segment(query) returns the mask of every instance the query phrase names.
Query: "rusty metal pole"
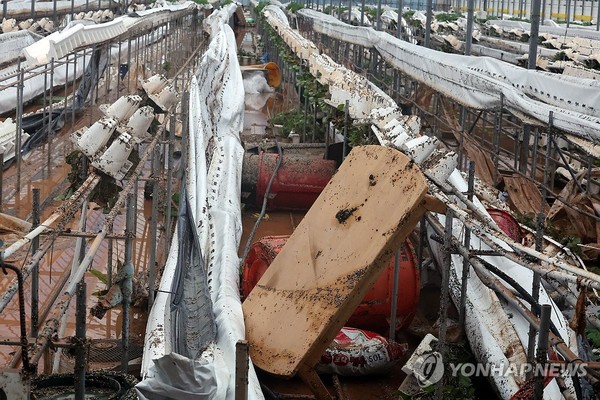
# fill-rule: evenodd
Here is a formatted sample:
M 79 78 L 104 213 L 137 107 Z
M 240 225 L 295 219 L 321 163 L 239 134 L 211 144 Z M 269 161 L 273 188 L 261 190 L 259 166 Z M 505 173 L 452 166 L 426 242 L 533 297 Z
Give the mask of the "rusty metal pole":
M 4 160 L 4 152 L 0 152 L 0 212 L 4 211 L 3 210 L 3 180 Z
M 494 124 L 493 152 L 493 156 L 494 168 L 493 179 L 495 183 L 498 178 L 499 161 L 500 143 L 500 136 L 502 133 L 502 119 L 504 100 L 504 96 L 501 92 L 500 97 L 500 107 L 496 114 Z
M 153 150 L 152 167 L 153 186 L 152 197 L 152 202 L 150 228 L 150 249 L 148 269 L 149 273 L 149 288 L 148 307 L 151 308 L 154 301 L 155 295 L 156 265 L 156 251 L 157 231 L 159 196 L 159 159 L 160 157 L 158 145 Z
M 535 180 L 536 179 L 537 165 L 538 150 L 539 142 L 539 136 L 540 132 L 538 127 L 536 127 L 534 131 L 534 141 L 532 151 L 531 172 L 530 174 L 531 178 Z
M 17 106 L 16 125 L 17 123 L 15 146 L 15 158 L 17 163 L 16 180 L 16 195 L 20 200 L 21 182 L 21 157 L 22 137 L 22 133 L 23 101 L 24 79 L 24 70 L 21 66 L 19 61 L 19 65 L 18 69 L 20 70 L 19 74 L 17 90 Z
M 244 340 L 239 340 L 236 344 L 236 354 L 235 377 L 235 400 L 248 400 L 248 379 L 249 361 L 248 342 Z
M 11 264 L 5 263 L 3 259 L 0 256 L 0 268 L 2 268 L 4 274 L 7 275 L 6 269 L 12 270 L 17 275 L 18 289 L 19 312 L 20 328 L 21 338 L 20 336 L 21 349 L 21 353 L 23 369 L 28 372 L 33 372 L 30 363 L 28 351 L 28 345 L 25 310 L 24 285 L 24 280 L 20 269 Z
M 548 342 L 551 319 L 551 314 L 552 308 L 550 304 L 541 305 L 540 325 L 539 329 L 535 369 L 534 400 L 543 400 L 544 382 L 545 376 L 544 371 L 547 360 L 548 346 Z
M 459 316 L 459 325 L 464 333 L 466 318 L 466 309 L 467 285 L 470 268 L 470 264 L 468 258 L 463 258 L 461 289 Z M 474 161 L 468 161 L 468 191 L 467 196 L 470 201 L 473 201 L 474 189 L 475 165 Z M 470 247 L 471 231 L 468 227 L 464 227 L 465 231 L 464 240 L 464 247 L 470 252 Z
M 39 294 L 39 263 L 36 263 L 32 270 L 31 297 L 31 336 L 36 338 L 38 334 Z M 33 208 L 32 215 L 32 229 L 34 229 L 40 225 L 40 188 L 33 188 L 32 204 Z M 32 239 L 31 250 L 32 255 L 38 251 L 39 245 L 39 234 Z
M 122 308 L 122 347 L 121 368 L 124 373 L 128 373 L 129 355 L 129 322 L 131 298 L 131 277 L 123 277 L 124 281 L 128 279 L 129 282 L 121 282 L 121 288 L 123 293 Z M 136 198 L 130 192 L 127 197 L 126 228 L 126 237 L 123 269 L 132 269 L 133 245 L 133 240 L 135 221 L 135 206 Z
M 428 48 L 430 47 L 431 37 L 431 27 L 433 16 L 433 9 L 432 0 L 427 0 L 426 3 L 426 22 L 425 33 L 424 46 Z
M 74 373 L 75 377 L 75 400 L 83 400 L 86 398 L 85 393 L 86 358 L 86 286 L 85 277 L 77 284 L 76 301 L 76 343 L 75 348 L 76 356 Z
M 453 244 L 453 211 L 448 207 L 445 218 L 445 226 L 443 246 L 443 260 L 441 268 L 442 281 L 441 282 L 441 294 L 439 314 L 439 321 L 438 352 L 442 355 L 442 359 L 445 357 L 446 351 L 447 316 L 449 300 L 450 281 L 449 279 L 452 260 Z M 436 391 L 436 399 L 443 399 L 443 378 L 438 384 Z
M 345 100 L 345 106 L 344 127 L 343 134 L 342 157 L 342 161 L 345 160 L 347 148 L 347 138 L 348 134 L 349 114 L 349 100 Z
M 390 324 L 389 337 L 391 340 L 395 340 L 396 327 L 397 323 L 397 309 L 399 286 L 400 263 L 400 259 L 402 248 L 396 251 L 394 259 L 393 284 L 392 295 L 391 313 L 390 318 Z
M 550 156 L 553 143 L 553 134 L 552 130 L 553 118 L 553 112 L 550 112 L 549 117 L 549 125 L 547 135 L 546 153 L 545 156 L 544 171 L 543 186 L 541 190 L 540 207 L 540 212 L 538 215 L 536 223 L 536 238 L 535 247 L 536 251 L 541 251 L 543 247 L 543 239 L 545 224 L 545 214 L 547 190 L 548 184 Z M 530 326 L 529 332 L 528 349 L 528 360 L 533 363 L 535 354 L 534 350 L 536 331 L 533 326 Z M 533 273 L 532 296 L 536 302 L 538 301 L 541 282 L 541 277 L 539 273 L 535 272 Z
M 49 94 L 50 102 L 49 107 L 48 122 L 48 126 L 52 127 L 53 97 L 54 75 L 55 61 L 53 57 L 50 64 L 50 81 Z M 49 178 L 50 174 L 52 157 L 51 158 L 51 153 L 52 139 L 51 130 L 50 127 L 48 131 L 47 148 L 47 175 Z
M 536 69 L 537 54 L 539 31 L 540 22 L 540 18 L 541 0 L 532 0 L 531 9 L 530 20 L 531 18 L 530 31 L 529 47 L 528 58 L 528 69 Z M 567 21 L 567 26 L 568 28 L 569 21 Z
M 398 16 L 397 25 L 397 30 L 396 34 L 398 38 L 402 40 L 403 32 L 402 22 L 403 18 L 403 11 L 404 5 L 403 0 L 398 0 L 398 5 L 397 12 Z
M 473 27 L 474 13 L 474 0 L 467 0 L 467 18 L 466 37 L 464 53 L 466 56 L 471 55 Z

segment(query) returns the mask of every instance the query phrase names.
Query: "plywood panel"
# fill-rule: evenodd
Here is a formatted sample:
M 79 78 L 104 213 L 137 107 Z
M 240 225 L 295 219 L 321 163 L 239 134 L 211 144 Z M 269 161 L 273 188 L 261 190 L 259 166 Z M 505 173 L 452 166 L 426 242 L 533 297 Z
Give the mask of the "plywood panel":
M 426 206 L 425 195 L 427 188 L 425 179 L 418 167 L 403 154 L 393 149 L 379 146 L 367 146 L 354 149 L 304 218 L 284 247 L 243 304 L 246 327 L 246 337 L 250 344 L 250 355 L 255 365 L 271 373 L 284 376 L 294 375 L 299 370 L 314 366 L 323 352 L 360 302 L 389 260 L 419 220 Z
M 517 175 L 503 177 L 505 185 L 505 189 L 508 194 L 508 198 L 518 212 L 525 215 L 530 214 L 537 215 L 541 210 L 541 193 L 537 186 L 534 183 L 527 179 Z M 545 213 L 547 214 L 550 208 L 546 205 L 545 208 Z

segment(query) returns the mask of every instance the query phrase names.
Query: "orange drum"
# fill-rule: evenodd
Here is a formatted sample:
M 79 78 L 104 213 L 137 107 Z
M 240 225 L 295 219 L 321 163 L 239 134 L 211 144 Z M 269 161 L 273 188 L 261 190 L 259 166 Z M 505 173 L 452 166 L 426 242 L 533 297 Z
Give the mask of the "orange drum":
M 389 329 L 389 319 L 391 314 L 393 286 L 394 258 L 393 258 L 345 325 L 363 329 L 382 331 Z M 398 329 L 406 328 L 410 323 L 415 313 L 419 301 L 420 289 L 420 274 L 416 267 L 416 261 L 411 243 L 407 240 L 402 250 L 400 258 L 399 291 L 397 302 L 397 325 Z M 241 290 L 244 298 L 249 294 L 285 244 L 289 236 L 268 236 L 261 239 L 253 244 L 243 265 Z

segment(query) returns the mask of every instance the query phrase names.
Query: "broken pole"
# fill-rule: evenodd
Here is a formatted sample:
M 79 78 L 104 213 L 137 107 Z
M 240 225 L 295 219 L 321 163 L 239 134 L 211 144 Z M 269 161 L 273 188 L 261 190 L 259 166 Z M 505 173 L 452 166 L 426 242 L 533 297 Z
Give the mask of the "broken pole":
M 248 350 L 249 346 L 247 341 L 243 340 L 239 340 L 236 344 L 236 353 L 235 376 L 235 400 L 248 400 L 248 385 L 249 355 Z

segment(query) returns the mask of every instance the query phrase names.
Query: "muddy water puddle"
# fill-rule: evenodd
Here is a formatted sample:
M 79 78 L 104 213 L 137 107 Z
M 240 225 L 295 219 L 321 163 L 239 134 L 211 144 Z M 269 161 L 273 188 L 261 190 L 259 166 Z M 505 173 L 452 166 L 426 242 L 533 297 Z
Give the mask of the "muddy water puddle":
M 301 211 L 275 211 L 273 212 L 267 212 L 262 220 L 255 233 L 253 239 L 253 243 L 266 236 L 291 235 L 304 216 L 305 212 Z M 242 217 L 243 231 L 238 254 L 241 256 L 248 240 L 250 233 L 253 229 L 261 210 L 250 209 L 243 212 Z

